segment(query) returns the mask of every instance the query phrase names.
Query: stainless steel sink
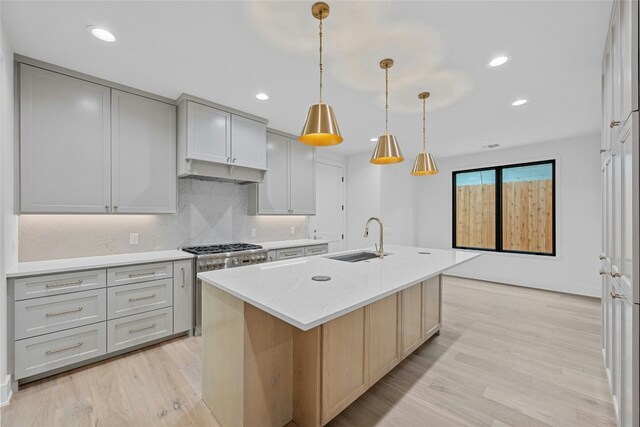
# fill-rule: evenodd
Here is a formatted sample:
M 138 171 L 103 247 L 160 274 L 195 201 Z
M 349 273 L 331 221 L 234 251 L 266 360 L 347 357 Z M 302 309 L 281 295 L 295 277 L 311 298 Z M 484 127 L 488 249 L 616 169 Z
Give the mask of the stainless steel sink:
M 379 256 L 372 252 L 359 252 L 353 253 L 343 255 L 333 256 L 328 257 L 328 258 L 341 261 L 350 262 L 355 263 L 353 262 L 358 262 L 368 260 L 374 258 L 378 258 Z

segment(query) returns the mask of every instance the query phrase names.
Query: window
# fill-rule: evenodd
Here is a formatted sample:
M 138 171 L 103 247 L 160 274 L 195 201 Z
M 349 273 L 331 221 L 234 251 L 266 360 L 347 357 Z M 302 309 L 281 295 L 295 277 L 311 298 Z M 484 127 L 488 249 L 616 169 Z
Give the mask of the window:
M 555 255 L 555 160 L 453 172 L 453 248 L 459 248 L 542 255 Z

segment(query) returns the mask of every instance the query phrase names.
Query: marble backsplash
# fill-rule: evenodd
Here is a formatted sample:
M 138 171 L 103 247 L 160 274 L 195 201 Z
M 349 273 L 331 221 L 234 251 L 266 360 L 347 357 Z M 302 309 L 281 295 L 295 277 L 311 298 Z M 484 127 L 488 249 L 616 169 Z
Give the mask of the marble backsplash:
M 247 186 L 181 178 L 178 182 L 178 214 L 148 215 L 21 215 L 19 219 L 19 258 L 20 262 L 172 249 L 186 245 L 238 242 L 259 242 L 305 238 L 309 237 L 308 216 L 251 216 L 247 214 Z M 129 245 L 129 233 L 139 233 L 139 245 Z M 256 238 L 251 238 L 251 228 L 256 229 Z M 291 235 L 291 227 L 295 227 L 295 234 Z

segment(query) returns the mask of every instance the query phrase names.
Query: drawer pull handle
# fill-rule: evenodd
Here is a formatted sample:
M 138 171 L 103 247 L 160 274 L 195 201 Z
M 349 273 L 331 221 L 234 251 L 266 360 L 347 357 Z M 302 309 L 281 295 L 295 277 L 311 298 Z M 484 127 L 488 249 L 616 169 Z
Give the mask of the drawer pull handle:
M 76 309 L 65 311 L 56 312 L 46 313 L 46 317 L 53 317 L 67 314 L 79 312 L 83 310 L 83 307 L 79 307 Z
M 130 303 L 131 302 L 148 299 L 154 298 L 156 296 L 155 292 L 154 294 L 148 295 L 149 296 L 135 297 L 129 298 Z
M 46 355 L 50 355 L 64 351 L 72 349 L 77 348 L 83 345 L 83 342 L 79 342 L 79 343 L 74 344 L 64 347 L 56 349 L 46 351 Z
M 140 273 L 129 273 L 129 277 L 132 278 L 144 276 L 150 276 L 155 274 L 155 272 L 144 272 Z
M 618 299 L 620 298 L 620 294 L 616 293 L 612 291 L 610 291 L 610 295 L 612 299 Z
M 83 283 L 83 280 L 77 280 L 77 281 L 58 283 L 52 283 L 46 284 L 46 288 L 54 288 L 66 286 L 79 285 Z
M 180 287 L 184 288 L 186 285 L 186 279 L 185 268 L 183 267 L 181 268 L 182 274 L 182 286 Z
M 133 329 L 129 329 L 129 333 L 132 334 L 141 331 L 155 328 L 156 324 L 154 323 L 152 324 L 144 327 Z

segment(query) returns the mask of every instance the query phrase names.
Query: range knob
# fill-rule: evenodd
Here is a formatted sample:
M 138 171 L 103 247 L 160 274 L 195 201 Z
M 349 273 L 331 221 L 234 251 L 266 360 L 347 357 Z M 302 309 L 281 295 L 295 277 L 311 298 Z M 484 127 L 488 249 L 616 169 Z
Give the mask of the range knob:
M 250 259 L 252 260 L 250 261 L 255 261 L 256 259 L 256 255 L 251 255 Z
M 239 264 L 239 259 L 237 258 L 233 258 L 232 263 L 235 267 L 236 266 Z

